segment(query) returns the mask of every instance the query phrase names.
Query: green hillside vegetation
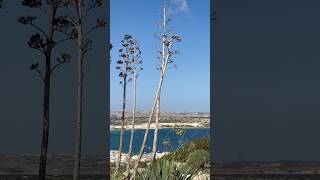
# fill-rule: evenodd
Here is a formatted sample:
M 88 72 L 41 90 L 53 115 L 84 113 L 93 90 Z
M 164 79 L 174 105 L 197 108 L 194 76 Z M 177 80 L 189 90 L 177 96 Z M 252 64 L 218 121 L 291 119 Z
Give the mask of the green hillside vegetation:
M 184 180 L 190 180 L 196 176 L 199 171 L 201 171 L 208 174 L 210 170 L 210 136 L 202 138 L 196 138 L 187 143 L 183 145 L 176 151 L 157 159 L 153 162 L 144 162 L 139 165 L 139 173 L 137 177 L 138 180 L 142 179 L 146 179 L 159 180 L 164 178 Z M 124 166 L 119 169 L 120 173 L 116 175 L 112 174 L 111 178 L 114 179 L 124 178 L 123 174 L 125 170 Z M 114 168 L 115 164 L 111 164 L 111 173 Z
M 205 151 L 209 153 L 210 151 L 210 137 L 205 137 L 203 138 L 197 138 L 192 140 L 186 144 L 185 144 L 175 152 L 169 154 L 162 157 L 164 159 L 172 160 L 174 157 L 174 161 L 183 163 L 187 162 L 188 158 L 192 153 L 197 151 L 201 149 L 203 153 Z M 208 159 L 210 159 L 210 156 L 208 156 Z M 207 156 L 206 152 L 205 155 L 206 156 Z

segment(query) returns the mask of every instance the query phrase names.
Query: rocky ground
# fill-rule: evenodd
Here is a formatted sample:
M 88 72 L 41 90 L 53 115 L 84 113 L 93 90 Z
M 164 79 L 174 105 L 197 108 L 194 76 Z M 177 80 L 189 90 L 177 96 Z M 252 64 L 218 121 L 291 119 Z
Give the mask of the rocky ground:
M 320 180 L 320 162 L 312 162 L 290 161 L 273 161 L 271 162 L 218 162 L 213 164 L 214 170 L 210 178 L 217 180 L 245 180 L 249 179 L 254 180 Z
M 23 180 L 25 179 L 29 180 L 33 180 L 37 179 L 38 169 L 39 155 L 0 155 L 0 180 L 14 180 L 19 179 Z M 108 166 L 108 159 L 104 156 L 92 156 L 84 156 L 81 162 L 81 173 L 82 171 L 81 179 L 95 180 L 106 179 L 109 173 Z M 72 179 L 73 159 L 72 155 L 50 155 L 48 157 L 47 168 L 48 180 L 53 180 Z
M 286 161 L 274 161 L 272 162 L 217 162 L 213 164 L 214 170 L 211 179 L 220 180 L 285 180 L 320 180 L 320 162 L 308 162 Z M 37 179 L 39 155 L 0 155 L 0 180 L 33 180 Z M 87 155 L 82 158 L 81 171 L 82 172 L 81 179 L 86 180 L 98 180 L 107 179 L 109 176 L 108 164 L 109 160 L 105 156 L 99 155 Z M 48 176 L 47 180 L 67 180 L 72 178 L 73 159 L 71 155 L 61 155 L 50 155 L 48 158 L 48 164 L 47 168 Z M 204 174 L 201 176 L 197 176 L 201 179 L 208 179 L 208 175 Z

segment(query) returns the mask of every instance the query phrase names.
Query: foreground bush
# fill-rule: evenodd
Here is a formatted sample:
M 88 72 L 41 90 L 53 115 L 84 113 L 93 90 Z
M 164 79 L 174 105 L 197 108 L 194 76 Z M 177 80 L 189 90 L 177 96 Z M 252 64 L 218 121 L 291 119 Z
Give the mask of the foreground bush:
M 172 180 L 190 180 L 196 175 L 197 171 L 196 171 L 192 168 L 185 166 L 181 167 L 176 165 L 173 161 L 171 161 L 164 159 L 160 159 L 155 161 L 152 165 L 143 172 L 136 177 L 136 180 L 161 180 L 165 179 Z
M 190 142 L 184 145 L 180 148 L 174 153 L 169 154 L 162 157 L 161 159 L 173 160 L 174 157 L 174 161 L 179 162 L 186 162 L 190 154 L 198 150 L 203 150 L 209 152 L 210 152 L 210 139 L 209 137 L 205 137 L 203 138 L 199 138 L 191 140 Z
M 203 170 L 205 167 L 205 165 L 210 163 L 210 155 L 208 151 L 204 150 L 197 150 L 189 154 L 186 164 L 186 166 L 187 166 L 193 169 Z

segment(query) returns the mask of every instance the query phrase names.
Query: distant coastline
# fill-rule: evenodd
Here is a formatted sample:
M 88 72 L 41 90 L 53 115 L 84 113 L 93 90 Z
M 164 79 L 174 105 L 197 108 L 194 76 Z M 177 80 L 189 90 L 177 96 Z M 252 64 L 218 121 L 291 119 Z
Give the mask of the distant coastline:
M 159 123 L 159 129 L 168 128 L 209 128 L 209 127 L 202 124 L 198 122 L 194 122 L 196 123 Z M 147 124 L 136 124 L 135 127 L 135 129 L 145 129 L 147 128 Z M 114 130 L 122 128 L 121 127 L 121 125 L 110 125 L 110 130 Z M 132 125 L 128 124 L 124 126 L 124 129 L 131 129 L 132 127 Z M 151 123 L 150 125 L 150 129 L 155 129 L 155 123 Z
M 210 117 L 210 112 L 174 112 L 162 111 L 161 113 L 160 111 L 160 116 L 171 117 Z M 149 117 L 149 116 L 151 112 L 149 111 L 136 111 L 135 116 L 138 117 Z M 118 110 L 116 111 L 111 111 L 110 113 L 110 117 L 121 117 L 122 113 L 122 111 Z M 130 111 L 126 111 L 125 114 L 126 117 L 130 117 L 132 116 L 132 112 Z
M 210 128 L 210 112 L 161 112 L 160 115 L 159 129 L 170 128 Z M 135 115 L 136 115 L 136 120 L 135 129 L 147 129 L 147 123 L 149 119 L 150 111 L 137 111 Z M 110 130 L 115 130 L 121 128 L 121 111 L 111 111 L 110 114 Z M 125 113 L 125 124 L 124 129 L 131 129 L 132 112 L 129 111 Z M 150 129 L 155 129 L 155 124 L 154 122 L 150 124 Z

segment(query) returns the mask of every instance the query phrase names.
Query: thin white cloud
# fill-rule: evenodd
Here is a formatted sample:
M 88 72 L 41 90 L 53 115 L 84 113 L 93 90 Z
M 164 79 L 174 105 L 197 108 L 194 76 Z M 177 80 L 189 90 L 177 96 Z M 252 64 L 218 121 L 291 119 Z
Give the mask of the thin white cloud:
M 171 1 L 175 6 L 178 11 L 185 12 L 189 11 L 189 9 L 187 0 L 171 0 Z

